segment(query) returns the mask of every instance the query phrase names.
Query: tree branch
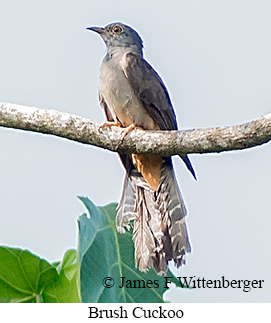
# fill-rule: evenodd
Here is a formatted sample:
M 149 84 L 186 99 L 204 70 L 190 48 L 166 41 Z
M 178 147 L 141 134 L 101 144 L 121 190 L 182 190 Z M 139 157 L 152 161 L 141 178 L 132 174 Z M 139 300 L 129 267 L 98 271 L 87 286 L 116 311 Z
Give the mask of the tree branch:
M 78 116 L 53 110 L 48 110 L 8 103 L 0 103 L 0 126 L 54 135 L 60 137 L 86 144 L 94 145 L 106 149 L 113 151 L 131 153 L 149 153 L 167 156 L 178 154 L 197 153 L 207 153 L 243 149 L 252 147 L 266 143 L 271 140 L 271 113 L 257 120 L 240 125 L 227 127 L 202 129 L 182 131 L 145 131 L 138 129 L 131 131 L 123 140 L 123 128 L 115 127 L 107 127 L 99 130 L 100 125 L 85 118 Z

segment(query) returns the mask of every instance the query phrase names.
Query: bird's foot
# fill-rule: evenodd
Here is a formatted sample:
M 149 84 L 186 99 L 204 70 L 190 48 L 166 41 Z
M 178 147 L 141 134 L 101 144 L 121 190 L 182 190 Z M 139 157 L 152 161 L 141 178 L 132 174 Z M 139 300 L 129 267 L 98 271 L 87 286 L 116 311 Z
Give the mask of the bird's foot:
M 114 122 L 116 121 L 110 122 L 112 121 L 108 121 L 106 122 L 100 126 L 99 125 L 98 131 L 100 131 L 105 128 L 108 127 L 110 127 L 115 126 L 120 127 L 122 126 L 120 122 Z
M 135 129 L 136 129 L 136 128 L 135 124 L 130 124 L 130 125 L 126 127 L 124 131 L 122 136 L 122 140 L 126 137 L 128 133 Z

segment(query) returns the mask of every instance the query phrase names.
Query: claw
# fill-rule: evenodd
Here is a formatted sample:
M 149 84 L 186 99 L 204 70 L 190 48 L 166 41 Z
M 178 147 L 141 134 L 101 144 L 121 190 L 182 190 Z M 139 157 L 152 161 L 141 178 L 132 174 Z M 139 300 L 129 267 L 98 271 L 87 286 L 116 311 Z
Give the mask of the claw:
M 120 127 L 122 126 L 120 122 L 115 122 L 108 121 L 106 122 L 100 126 L 99 125 L 98 131 L 102 131 L 101 130 L 106 127 L 116 126 Z

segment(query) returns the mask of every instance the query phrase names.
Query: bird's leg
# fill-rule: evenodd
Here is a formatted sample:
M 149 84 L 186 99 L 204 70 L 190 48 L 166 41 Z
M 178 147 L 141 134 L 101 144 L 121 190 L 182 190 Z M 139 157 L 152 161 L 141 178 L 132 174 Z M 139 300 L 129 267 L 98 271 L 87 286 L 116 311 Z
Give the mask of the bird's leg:
M 115 121 L 111 122 L 112 121 L 106 121 L 105 123 L 100 126 L 99 127 L 98 129 L 99 131 L 106 127 L 117 126 L 117 127 L 121 127 L 122 125 L 119 121 Z

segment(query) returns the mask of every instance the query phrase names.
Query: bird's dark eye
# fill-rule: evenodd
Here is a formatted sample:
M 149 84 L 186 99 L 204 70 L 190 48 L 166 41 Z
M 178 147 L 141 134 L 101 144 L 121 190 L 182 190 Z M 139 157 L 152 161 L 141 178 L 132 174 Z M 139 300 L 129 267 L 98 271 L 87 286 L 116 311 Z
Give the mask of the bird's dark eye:
M 115 25 L 112 30 L 114 32 L 112 33 L 119 34 L 123 32 L 123 28 L 119 25 Z

